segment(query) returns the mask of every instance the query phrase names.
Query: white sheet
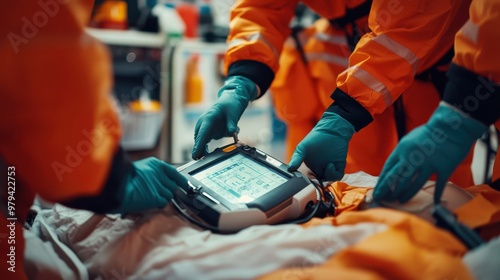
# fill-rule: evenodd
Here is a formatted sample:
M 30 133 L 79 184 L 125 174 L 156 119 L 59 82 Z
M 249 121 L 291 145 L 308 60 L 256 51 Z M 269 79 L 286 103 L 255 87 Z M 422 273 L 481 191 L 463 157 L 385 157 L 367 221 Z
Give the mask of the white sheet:
M 469 252 L 464 256 L 463 260 L 465 264 L 469 269 L 471 273 L 476 279 L 487 280 L 495 280 L 499 279 L 500 273 L 500 237 L 495 237 L 497 238 L 491 240 L 487 243 L 479 247 L 474 250 Z
M 283 267 L 300 267 L 323 262 L 332 254 L 373 234 L 386 229 L 385 225 L 368 223 L 342 227 L 320 226 L 305 229 L 297 225 L 263 226 L 252 227 L 233 235 L 220 235 L 195 228 L 180 218 L 172 208 L 168 207 L 164 210 L 142 216 L 121 219 L 116 216 L 98 216 L 85 211 L 77 211 L 57 204 L 52 211 L 43 211 L 35 223 L 43 221 L 51 226 L 65 245 L 72 249 L 89 270 L 90 278 L 167 279 L 253 279 L 258 276 Z

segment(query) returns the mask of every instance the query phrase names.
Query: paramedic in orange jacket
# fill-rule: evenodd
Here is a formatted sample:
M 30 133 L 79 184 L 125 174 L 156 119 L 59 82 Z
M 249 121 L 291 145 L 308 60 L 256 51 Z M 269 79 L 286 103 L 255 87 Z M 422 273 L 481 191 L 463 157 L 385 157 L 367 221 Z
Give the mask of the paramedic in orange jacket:
M 279 67 L 281 50 L 291 32 L 289 24 L 300 1 L 275 1 L 267 3 L 256 1 L 236 1 L 231 13 L 230 32 L 228 39 L 228 47 L 225 58 L 225 69 L 228 77 L 225 84 L 219 91 L 219 101 L 199 119 L 195 128 L 195 143 L 192 154 L 193 158 L 197 159 L 204 155 L 206 146 L 209 141 L 230 135 L 236 130 L 237 123 L 248 103 L 264 94 L 270 86 Z M 316 7 L 316 12 L 327 18 L 340 18 L 345 14 L 346 8 L 356 8 L 360 6 L 366 6 L 367 0 L 347 0 L 345 1 L 303 1 L 307 6 Z M 350 51 L 347 44 L 341 44 L 345 39 L 345 32 L 333 30 L 328 20 L 321 20 L 318 25 L 318 29 L 322 30 L 325 36 L 317 38 L 321 41 L 338 41 L 328 46 L 334 49 L 336 53 L 342 53 L 343 58 L 337 57 L 341 63 L 335 70 L 336 74 L 347 65 L 347 56 Z M 311 114 L 315 115 L 323 109 L 317 108 L 318 101 L 307 98 L 301 98 L 300 102 L 283 104 L 285 113 L 280 110 L 280 117 L 295 116 L 299 119 L 307 119 Z M 281 77 L 289 71 L 301 71 L 292 65 L 282 65 Z M 301 82 L 293 81 L 302 88 L 308 88 L 302 84 L 310 82 L 305 79 Z M 283 79 L 277 79 L 275 88 L 277 92 L 280 83 L 284 83 Z M 223 120 L 220 126 L 210 123 L 219 119 Z M 331 87 L 328 91 L 336 85 L 332 78 L 330 84 L 325 87 Z M 280 102 L 285 98 L 279 98 L 274 100 Z M 320 62 L 321 57 L 314 60 Z M 330 31 L 337 33 L 329 35 Z M 237 94 L 230 94 L 236 90 Z M 300 112 L 295 109 L 300 108 Z
M 0 90 L 0 159 L 2 186 L 0 205 L 0 271 L 3 279 L 26 279 L 23 269 L 24 242 L 23 237 L 23 224 L 36 194 L 49 201 L 62 203 L 71 207 L 89 210 L 98 213 L 132 213 L 165 206 L 177 186 L 187 187 L 187 180 L 171 166 L 157 159 L 150 158 L 135 162 L 127 161 L 119 145 L 121 134 L 118 116 L 111 99 L 111 77 L 110 56 L 107 49 L 95 39 L 84 32 L 94 1 L 31 0 L 5 2 L 2 11 L 0 54 L 1 65 Z
M 290 170 L 297 169 L 303 160 L 317 176 L 336 181 L 342 177 L 346 163 L 348 143 L 354 133 L 359 131 L 352 141 L 356 141 L 356 148 L 351 150 L 356 156 L 355 168 L 377 175 L 390 152 L 397 142 L 392 114 L 383 112 L 414 82 L 414 76 L 429 68 L 448 52 L 453 43 L 453 35 L 466 20 L 469 1 L 436 2 L 428 1 L 374 1 L 370 15 L 370 32 L 361 39 L 349 61 L 350 68 L 339 76 L 337 88 L 332 95 L 334 102 L 319 125 L 327 123 L 329 127 L 318 127 L 310 136 L 323 129 L 323 139 L 311 145 L 306 137 L 298 148 L 290 163 Z M 195 143 L 192 155 L 196 160 L 206 154 L 206 145 L 210 140 L 229 136 L 237 130 L 237 124 L 248 103 L 258 98 L 267 91 L 279 67 L 279 58 L 283 45 L 290 32 L 289 24 L 298 1 L 266 1 L 237 1 L 231 12 L 231 27 L 225 61 L 228 77 L 224 85 L 219 91 L 219 99 L 198 121 L 195 127 Z M 313 10 L 324 18 L 340 18 L 347 8 L 354 8 L 365 1 L 325 1 L 303 1 Z M 368 141 L 373 153 L 357 148 L 365 146 Z M 379 120 L 372 125 L 361 131 L 373 120 L 374 116 Z M 435 90 L 429 84 L 419 91 Z M 437 104 L 437 93 L 435 99 L 428 103 Z
M 337 87 L 332 95 L 334 101 L 313 129 L 296 148 L 289 165 L 290 170 L 296 170 L 303 161 L 314 173 L 328 180 L 337 180 L 343 176 L 346 161 L 347 149 L 354 135 L 365 144 L 375 140 L 363 134 L 371 128 L 362 129 L 373 121 L 374 116 L 382 115 L 414 81 L 414 76 L 435 63 L 435 58 L 442 56 L 449 50 L 441 46 L 451 46 L 454 34 L 466 20 L 469 1 L 444 2 L 426 1 L 411 2 L 403 1 L 373 1 L 369 19 L 370 32 L 361 38 L 349 60 L 350 67 L 337 77 Z M 369 154 L 360 154 L 368 161 L 372 162 L 386 158 L 373 157 Z M 378 134 L 374 137 L 381 138 L 387 136 Z M 353 149 L 354 153 L 362 150 Z
M 351 51 L 364 33 L 368 31 L 368 17 L 371 0 L 353 8 L 347 8 L 344 15 L 340 18 L 330 19 L 321 18 L 311 26 L 299 29 L 296 26 L 292 27 L 292 35 L 286 39 L 279 61 L 279 68 L 270 87 L 272 99 L 277 117 L 286 124 L 285 160 L 289 161 L 298 143 L 312 130 L 332 101 L 330 97 L 332 91 L 336 86 L 336 80 L 331 78 L 337 76 L 348 67 Z M 396 101 L 381 114 L 375 116 L 373 122 L 360 133 L 354 135 L 350 142 L 347 158 L 346 172 L 351 173 L 361 170 L 371 174 L 379 174 L 385 160 L 397 143 L 399 139 L 418 125 L 425 123 L 438 105 L 447 80 L 446 70 L 452 58 L 454 48 L 450 47 L 448 53 L 429 69 L 417 75 L 409 87 Z M 471 156 L 469 156 L 452 179 L 456 183 L 465 187 L 472 184 L 472 175 L 470 171 Z
M 312 145 L 299 145 L 295 156 L 290 163 L 290 170 L 297 169 L 303 160 L 317 176 L 336 181 L 342 177 L 347 160 L 359 170 L 363 170 L 376 175 L 381 169 L 386 158 L 399 140 L 394 132 L 381 135 L 373 133 L 380 130 L 379 126 L 390 126 L 386 129 L 395 131 L 392 113 L 383 113 L 414 81 L 414 76 L 433 65 L 448 52 L 453 43 L 453 35 L 467 19 L 468 1 L 454 1 L 450 2 L 430 1 L 375 1 L 372 5 L 369 22 L 371 31 L 361 39 L 349 61 L 350 68 L 341 74 L 332 97 L 335 101 L 329 109 L 334 116 L 319 122 L 329 124 L 326 135 L 331 134 Z M 248 103 L 256 99 L 266 92 L 276 73 L 283 44 L 290 33 L 289 22 L 293 15 L 297 1 L 278 1 L 266 2 L 244 0 L 236 2 L 231 14 L 231 27 L 225 61 L 228 77 L 219 92 L 219 100 L 201 116 L 195 127 L 195 143 L 192 155 L 196 160 L 206 154 L 206 145 L 210 140 L 232 135 L 237 129 L 237 124 Z M 354 8 L 363 2 L 326 1 L 304 1 L 323 18 L 336 18 L 342 16 L 346 8 Z M 352 157 L 347 157 L 347 147 L 350 140 L 358 146 L 370 146 L 371 153 L 366 153 L 364 149 L 350 149 L 358 161 L 352 164 Z M 365 129 L 367 136 L 361 130 L 375 118 L 381 119 Z M 430 102 L 434 107 L 440 98 L 436 95 L 435 99 Z M 361 131 L 351 139 L 356 131 Z M 426 89 L 434 88 L 429 84 Z
M 402 202 L 409 201 L 433 173 L 437 175 L 435 202 L 439 201 L 446 182 L 453 171 L 469 151 L 477 139 L 481 137 L 495 121 L 500 120 L 500 60 L 498 53 L 500 46 L 500 35 L 498 28 L 500 21 L 500 0 L 491 1 L 485 0 L 474 0 L 471 5 L 470 12 L 470 18 L 455 36 L 455 57 L 448 73 L 449 77 L 443 100 L 428 122 L 405 136 L 387 160 L 374 192 L 374 199 L 391 201 L 396 199 Z M 494 169 L 493 180 L 499 180 L 500 175 L 499 168 L 500 163 L 497 159 Z

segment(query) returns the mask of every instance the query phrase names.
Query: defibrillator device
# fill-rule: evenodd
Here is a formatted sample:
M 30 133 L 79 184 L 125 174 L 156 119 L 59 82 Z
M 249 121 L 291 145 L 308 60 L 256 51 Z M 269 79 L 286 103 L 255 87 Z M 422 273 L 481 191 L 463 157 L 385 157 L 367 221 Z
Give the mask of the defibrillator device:
M 192 161 L 176 169 L 188 179 L 189 188 L 179 188 L 175 194 L 172 202 L 179 211 L 192 222 L 216 232 L 235 232 L 253 225 L 287 223 L 312 215 L 321 199 L 319 189 L 309 179 L 299 172 L 288 172 L 285 164 L 260 150 L 236 141 L 235 143 L 219 148 L 198 160 Z

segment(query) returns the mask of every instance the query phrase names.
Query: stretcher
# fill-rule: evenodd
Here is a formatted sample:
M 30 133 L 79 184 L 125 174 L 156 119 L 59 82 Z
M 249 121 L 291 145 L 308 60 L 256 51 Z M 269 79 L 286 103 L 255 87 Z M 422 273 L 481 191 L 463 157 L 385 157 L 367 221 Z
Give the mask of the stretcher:
M 30 229 L 25 231 L 28 244 L 26 254 L 28 274 L 31 278 L 70 279 L 276 279 L 380 279 L 470 279 L 485 269 L 484 262 L 478 262 L 477 258 L 484 258 L 484 254 L 469 256 L 467 246 L 448 231 L 440 229 L 422 218 L 405 212 L 382 208 L 361 210 L 361 206 L 378 178 L 362 173 L 346 175 L 342 181 L 327 186 L 335 194 L 336 211 L 335 216 L 312 220 L 302 225 L 253 226 L 231 235 L 221 235 L 196 227 L 183 218 L 170 206 L 160 210 L 123 218 L 117 215 L 96 215 L 90 212 L 71 209 L 61 205 L 39 211 Z M 479 248 L 500 247 L 499 240 L 494 240 Z M 48 276 L 52 265 L 57 267 L 55 275 Z M 56 262 L 48 264 L 49 258 Z M 469 202 L 475 199 L 468 197 Z

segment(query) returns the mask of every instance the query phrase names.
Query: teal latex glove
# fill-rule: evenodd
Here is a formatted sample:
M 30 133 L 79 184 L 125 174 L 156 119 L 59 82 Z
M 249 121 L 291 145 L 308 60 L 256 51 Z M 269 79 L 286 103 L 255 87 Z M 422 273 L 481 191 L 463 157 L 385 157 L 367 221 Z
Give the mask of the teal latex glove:
M 404 137 L 391 154 L 385 164 L 374 191 L 373 197 L 375 201 L 390 201 L 399 200 L 402 204 L 411 199 L 422 187 L 432 174 L 437 174 L 436 184 L 434 197 L 435 203 L 439 202 L 446 183 L 448 179 L 459 164 L 464 160 L 473 144 L 488 129 L 485 125 L 478 121 L 468 117 L 457 109 L 446 103 L 442 102 L 433 114 L 427 124 L 416 128 Z
M 343 177 L 346 164 L 346 160 L 349 141 L 355 132 L 354 126 L 349 122 L 337 114 L 326 111 L 320 120 L 307 136 L 297 145 L 288 167 L 288 171 L 294 171 L 298 169 L 303 161 L 318 178 L 333 181 L 339 180 Z
M 217 102 L 202 115 L 198 120 L 195 126 L 195 141 L 192 153 L 192 159 L 198 159 L 205 155 L 207 151 L 207 144 L 213 139 L 219 139 L 232 136 L 238 129 L 237 125 L 244 111 L 247 107 L 250 101 L 254 100 L 258 94 L 258 88 L 252 81 L 247 78 L 240 76 L 234 76 L 228 78 L 225 82 L 224 86 L 219 90 Z
M 140 160 L 133 163 L 134 170 L 127 175 L 125 186 L 123 200 L 120 208 L 112 212 L 117 213 L 124 214 L 140 212 L 155 208 L 162 208 L 166 206 L 179 186 L 181 187 L 188 188 L 187 179 L 183 176 L 172 166 L 156 158 L 152 157 Z

